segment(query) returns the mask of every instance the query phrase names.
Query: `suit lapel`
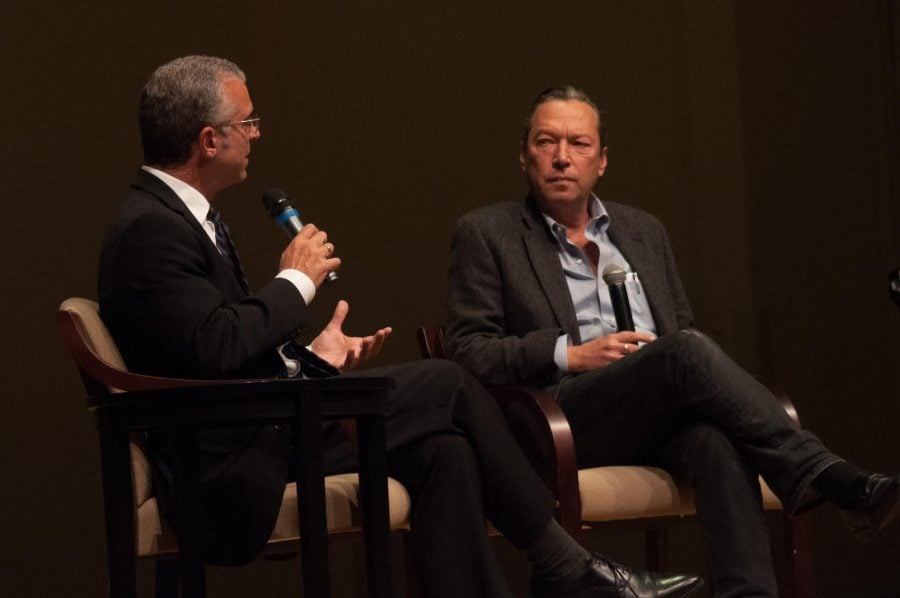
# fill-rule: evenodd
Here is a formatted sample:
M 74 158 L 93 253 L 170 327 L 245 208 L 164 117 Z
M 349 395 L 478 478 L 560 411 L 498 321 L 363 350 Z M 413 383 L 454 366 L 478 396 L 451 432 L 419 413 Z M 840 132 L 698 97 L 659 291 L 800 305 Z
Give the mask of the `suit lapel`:
M 155 176 L 141 169 L 131 185 L 152 195 L 169 209 L 181 215 L 206 246 L 211 260 L 215 260 L 225 267 L 224 271 L 228 273 L 233 280 L 245 295 L 251 294 L 245 277 L 239 274 L 237 268 L 241 268 L 242 273 L 242 266 L 221 254 L 213 241 L 184 203 L 172 189 Z
M 198 234 L 205 238 L 214 247 L 206 232 L 187 208 L 184 203 L 171 188 L 155 176 L 143 170 L 140 170 L 132 185 L 149 193 L 156 197 L 161 203 L 171 210 L 182 215 L 195 231 Z
M 550 234 L 544 220 L 536 206 L 529 198 L 523 209 L 523 222 L 524 226 L 523 243 L 532 267 L 547 301 L 559 324 L 571 338 L 574 344 L 580 344 L 581 340 L 574 308 L 564 273 L 560 264 L 556 242 Z

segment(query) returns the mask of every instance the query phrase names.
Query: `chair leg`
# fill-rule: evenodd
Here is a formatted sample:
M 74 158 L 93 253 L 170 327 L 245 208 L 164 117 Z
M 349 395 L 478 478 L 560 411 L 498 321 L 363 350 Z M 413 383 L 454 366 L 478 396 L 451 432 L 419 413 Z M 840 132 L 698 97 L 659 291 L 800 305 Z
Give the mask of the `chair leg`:
M 790 517 L 785 514 L 785 526 L 787 559 L 790 588 L 790 595 L 794 598 L 815 598 L 813 559 L 813 546 L 811 518 L 807 516 Z
M 645 551 L 646 565 L 648 570 L 658 572 L 667 570 L 667 533 L 665 529 L 648 529 L 645 533 Z
M 157 559 L 155 570 L 155 598 L 178 598 L 179 584 L 179 564 L 177 560 L 167 559 Z
M 180 551 L 178 566 L 182 598 L 205 598 L 206 590 L 204 562 L 200 556 L 199 540 L 195 533 L 191 532 L 189 522 L 200 521 L 200 494 L 199 485 L 200 475 L 198 465 L 198 449 L 197 430 L 192 428 L 179 429 L 176 437 L 177 449 L 182 458 L 177 461 L 174 471 L 175 487 L 181 489 L 179 499 L 175 501 L 175 528 L 189 530 L 185 534 L 176 534 Z M 185 522 L 183 528 L 179 522 Z
M 406 585 L 406 598 L 423 598 L 416 571 L 412 552 L 412 548 L 408 533 L 402 533 L 402 537 L 404 549 L 404 565 Z
M 109 595 L 114 598 L 133 598 L 137 596 L 136 582 L 135 513 L 131 476 L 131 461 L 128 447 L 129 437 L 127 430 L 110 426 L 100 428 L 99 433 L 103 479 L 109 584 Z

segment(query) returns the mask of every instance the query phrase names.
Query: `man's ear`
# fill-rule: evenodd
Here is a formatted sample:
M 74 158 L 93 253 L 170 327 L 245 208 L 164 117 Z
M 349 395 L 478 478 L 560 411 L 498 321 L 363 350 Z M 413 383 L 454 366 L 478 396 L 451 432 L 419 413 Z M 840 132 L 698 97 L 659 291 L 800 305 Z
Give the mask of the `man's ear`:
M 220 141 L 214 128 L 210 126 L 206 126 L 198 133 L 197 144 L 201 155 L 206 158 L 213 158 L 216 154 L 219 148 Z
M 523 172 L 527 171 L 526 170 L 526 154 L 527 148 L 525 142 L 522 142 L 520 146 L 519 159 L 520 166 Z
M 602 177 L 604 173 L 607 166 L 608 148 L 607 146 L 603 146 L 600 152 L 600 156 L 598 172 L 598 177 Z

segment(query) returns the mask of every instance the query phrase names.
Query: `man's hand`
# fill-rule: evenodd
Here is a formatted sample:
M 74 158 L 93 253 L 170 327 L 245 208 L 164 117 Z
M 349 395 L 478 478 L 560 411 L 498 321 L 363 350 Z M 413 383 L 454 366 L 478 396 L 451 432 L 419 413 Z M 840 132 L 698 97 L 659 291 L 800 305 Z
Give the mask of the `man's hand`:
M 311 224 L 306 224 L 292 240 L 281 256 L 280 269 L 296 269 L 307 275 L 315 283 L 316 288 L 320 287 L 328 273 L 340 267 L 341 259 L 333 257 L 334 245 L 328 242 L 326 233 Z
M 332 319 L 319 335 L 311 342 L 311 350 L 335 367 L 343 371 L 348 371 L 360 367 L 380 352 L 385 340 L 392 332 L 391 327 L 385 327 L 366 337 L 347 337 L 341 329 L 350 307 L 346 301 L 340 300 L 335 309 Z
M 656 337 L 652 334 L 640 332 L 623 331 L 598 338 L 578 346 L 568 347 L 567 351 L 569 372 L 576 373 L 590 371 L 604 367 L 621 359 L 630 353 L 639 350 L 641 342 L 652 342 Z

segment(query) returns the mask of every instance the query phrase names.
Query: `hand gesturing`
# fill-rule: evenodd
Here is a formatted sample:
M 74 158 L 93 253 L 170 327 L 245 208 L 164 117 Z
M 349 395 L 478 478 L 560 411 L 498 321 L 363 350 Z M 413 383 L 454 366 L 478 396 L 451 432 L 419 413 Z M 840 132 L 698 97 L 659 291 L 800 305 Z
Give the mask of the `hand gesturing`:
M 349 311 L 349 304 L 341 299 L 337 304 L 331 321 L 311 343 L 311 350 L 335 367 L 343 371 L 348 371 L 360 367 L 380 352 L 385 340 L 393 332 L 390 327 L 381 328 L 371 335 L 363 337 L 353 337 L 345 335 L 342 329 L 343 323 Z

